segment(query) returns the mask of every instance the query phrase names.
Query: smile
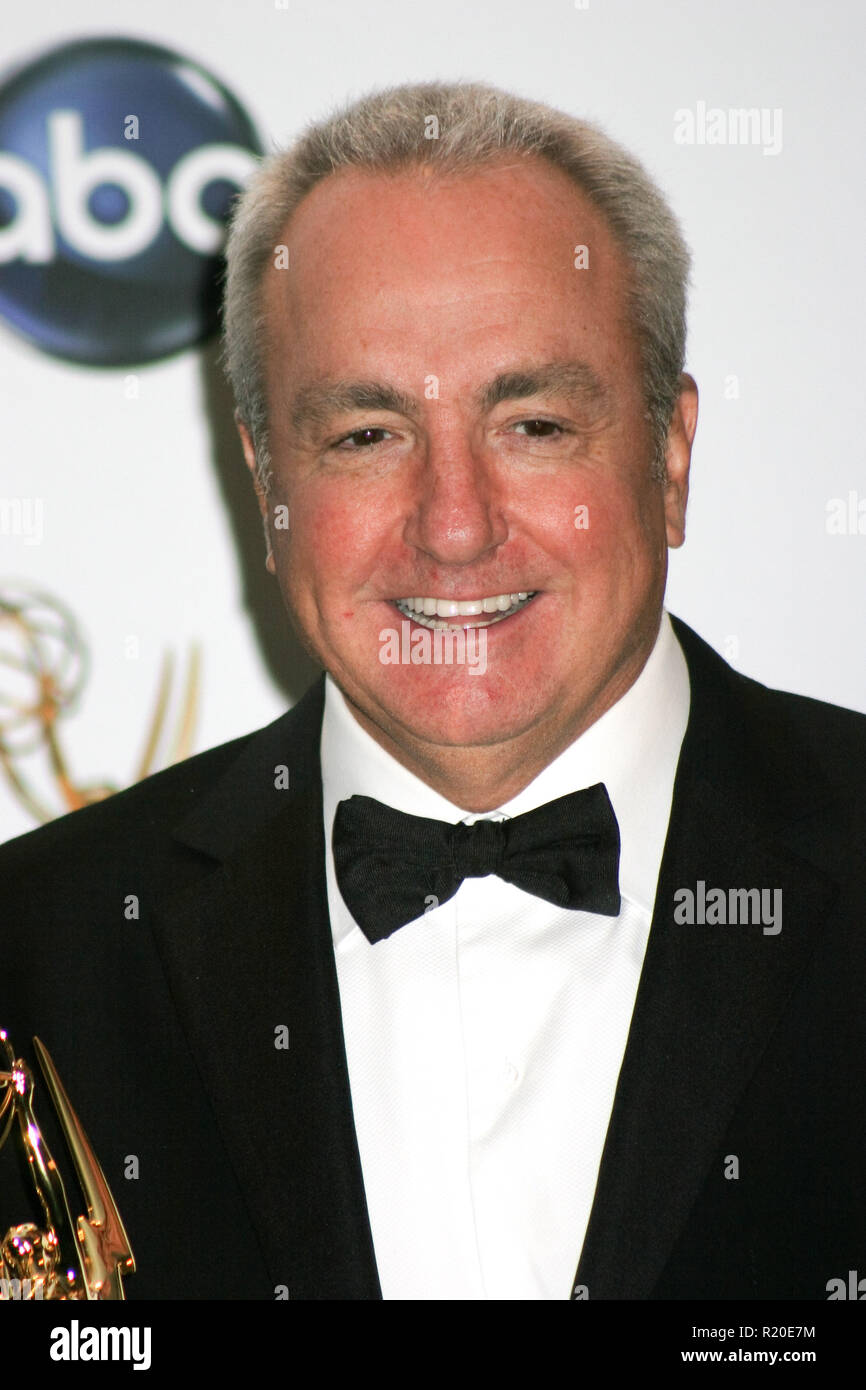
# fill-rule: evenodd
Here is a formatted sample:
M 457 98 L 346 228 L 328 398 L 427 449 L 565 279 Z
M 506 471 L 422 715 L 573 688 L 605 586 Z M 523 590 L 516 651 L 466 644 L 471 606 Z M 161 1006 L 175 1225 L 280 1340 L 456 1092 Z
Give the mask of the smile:
M 414 597 L 394 600 L 397 608 L 405 616 L 425 627 L 436 629 L 454 626 L 453 620 L 471 618 L 481 620 L 462 623 L 464 627 L 487 627 L 513 615 L 528 605 L 536 595 L 536 591 L 520 591 L 492 596 L 466 600 L 458 600 L 430 597 Z

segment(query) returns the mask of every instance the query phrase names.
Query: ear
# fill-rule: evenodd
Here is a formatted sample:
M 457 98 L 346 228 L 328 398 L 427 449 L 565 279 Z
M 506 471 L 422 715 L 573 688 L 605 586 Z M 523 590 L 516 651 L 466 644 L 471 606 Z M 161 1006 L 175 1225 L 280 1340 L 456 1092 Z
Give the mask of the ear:
M 271 574 L 275 574 L 275 564 L 272 550 L 268 523 L 269 519 L 268 497 L 261 483 L 258 471 L 254 445 L 247 427 L 237 412 L 235 412 L 235 421 L 241 442 L 245 460 L 252 477 L 259 507 L 263 522 L 266 545 L 266 567 Z
M 695 436 L 698 414 L 698 391 L 696 383 L 688 373 L 682 373 L 680 377 L 680 390 L 674 409 L 668 433 L 666 448 L 665 514 L 667 543 L 670 548 L 677 548 L 683 544 L 685 537 L 685 524 L 692 445 Z

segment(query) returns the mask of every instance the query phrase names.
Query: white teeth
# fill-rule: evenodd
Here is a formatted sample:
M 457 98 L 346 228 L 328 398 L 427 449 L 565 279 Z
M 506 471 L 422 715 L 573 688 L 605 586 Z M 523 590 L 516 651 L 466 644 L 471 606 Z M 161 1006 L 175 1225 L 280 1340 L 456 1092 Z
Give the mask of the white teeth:
M 446 627 L 451 626 L 443 619 L 488 617 L 486 622 L 471 624 L 471 626 L 484 626 L 500 621 L 505 616 L 510 616 L 513 611 L 535 597 L 535 591 L 519 591 L 467 600 L 458 600 L 429 597 L 413 597 L 395 600 L 398 608 L 429 627 Z

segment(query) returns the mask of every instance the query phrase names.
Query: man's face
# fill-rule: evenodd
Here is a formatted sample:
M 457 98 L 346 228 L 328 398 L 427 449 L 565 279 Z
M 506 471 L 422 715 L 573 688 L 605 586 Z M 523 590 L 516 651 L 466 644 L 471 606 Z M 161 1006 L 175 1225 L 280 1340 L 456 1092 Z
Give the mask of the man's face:
M 376 737 L 410 765 L 436 761 L 437 750 L 481 747 L 518 755 L 533 774 L 605 711 L 635 680 L 656 637 L 666 575 L 666 545 L 682 543 L 694 396 L 689 385 L 671 429 L 667 488 L 651 478 L 652 451 L 637 345 L 626 318 L 626 265 L 601 216 L 565 176 L 542 161 L 514 161 L 446 180 L 413 170 L 389 177 L 344 170 L 320 183 L 300 205 L 283 234 L 290 266 L 267 270 L 263 289 L 267 318 L 266 381 L 274 478 L 268 508 L 288 507 L 288 528 L 270 528 L 277 577 L 301 633 Z M 411 635 L 434 624 L 486 625 L 486 665 L 383 663 L 384 631 L 399 632 L 406 621 Z M 400 601 L 428 599 L 420 613 Z M 449 610 L 447 604 L 470 603 L 470 613 Z

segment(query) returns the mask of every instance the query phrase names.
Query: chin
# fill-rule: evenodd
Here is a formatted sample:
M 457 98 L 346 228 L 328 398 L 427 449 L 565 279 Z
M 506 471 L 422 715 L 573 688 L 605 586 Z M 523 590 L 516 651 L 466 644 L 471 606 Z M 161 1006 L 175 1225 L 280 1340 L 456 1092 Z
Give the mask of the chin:
M 490 673 L 474 676 L 465 670 L 455 679 L 453 674 L 427 682 L 422 678 L 434 674 L 427 670 L 400 670 L 402 689 L 396 689 L 396 682 L 384 689 L 380 687 L 372 697 L 358 702 L 367 715 L 397 743 L 405 744 L 407 740 L 451 748 L 494 745 L 518 736 L 534 726 L 542 715 L 541 704 L 529 681 L 521 692 L 516 692 L 510 682 L 492 678 Z

